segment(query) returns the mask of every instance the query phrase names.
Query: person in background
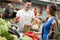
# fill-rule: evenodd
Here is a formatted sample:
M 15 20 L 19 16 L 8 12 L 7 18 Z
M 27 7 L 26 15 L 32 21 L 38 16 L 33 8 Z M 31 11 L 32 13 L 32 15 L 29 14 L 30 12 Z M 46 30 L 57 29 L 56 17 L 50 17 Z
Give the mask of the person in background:
M 55 15 L 56 10 L 57 10 L 56 5 L 53 4 L 51 4 L 47 6 L 46 12 L 47 12 L 48 17 L 46 18 L 46 20 L 44 21 L 45 23 L 43 24 L 43 28 L 42 28 L 42 40 L 47 40 L 47 39 L 49 40 L 50 38 L 53 37 L 53 33 L 57 29 L 57 21 L 56 21 L 56 16 Z M 36 34 L 41 34 L 40 32 L 36 32 Z M 51 34 L 52 36 L 51 37 L 47 35 L 50 35 Z M 52 34 L 51 33 L 52 33 Z
M 0 13 L 0 18 L 3 18 L 3 13 Z
M 17 7 L 13 12 L 13 17 L 12 15 L 13 18 L 17 16 L 16 15 L 19 9 Z
M 12 18 L 13 10 L 13 5 L 9 3 L 8 3 L 7 7 L 5 9 L 4 14 L 4 18 L 8 18 L 8 19 Z
M 34 12 L 30 10 L 30 8 L 32 4 L 30 0 L 27 0 L 24 4 L 24 8 L 23 9 L 18 11 L 16 15 L 16 16 L 19 20 L 18 21 L 19 23 L 18 24 L 20 29 L 18 30 L 21 31 L 22 31 L 24 27 L 24 25 L 26 25 L 31 26 L 31 22 L 33 18 L 34 20 Z

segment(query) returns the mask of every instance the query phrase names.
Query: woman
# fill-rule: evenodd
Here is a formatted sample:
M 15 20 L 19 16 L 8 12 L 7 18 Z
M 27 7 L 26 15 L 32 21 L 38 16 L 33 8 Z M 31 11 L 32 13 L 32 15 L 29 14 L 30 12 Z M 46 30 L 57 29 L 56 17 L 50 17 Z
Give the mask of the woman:
M 47 40 L 47 36 L 48 36 L 48 40 L 50 37 L 48 36 L 49 33 L 53 32 L 53 30 L 55 30 L 57 28 L 57 21 L 56 21 L 55 13 L 57 9 L 56 9 L 56 6 L 54 4 L 51 4 L 47 6 L 46 12 L 47 12 L 48 15 L 48 17 L 46 18 L 44 25 L 43 25 L 43 30 L 42 30 L 42 40 Z M 55 29 L 54 28 L 55 28 Z M 52 30 L 53 29 L 53 30 Z M 39 33 L 39 32 L 38 32 Z

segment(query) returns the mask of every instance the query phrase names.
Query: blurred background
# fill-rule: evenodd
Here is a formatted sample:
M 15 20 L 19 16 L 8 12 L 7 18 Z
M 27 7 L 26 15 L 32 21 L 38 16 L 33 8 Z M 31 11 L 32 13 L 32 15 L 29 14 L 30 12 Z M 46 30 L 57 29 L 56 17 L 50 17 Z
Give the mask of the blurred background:
M 31 0 L 32 4 L 31 10 L 33 10 L 34 7 L 37 7 L 39 13 L 39 15 L 42 15 L 44 19 L 44 17 L 46 17 L 46 14 L 45 14 L 46 12 L 45 12 L 46 7 L 48 4 L 56 4 L 57 5 L 57 14 L 56 14 L 59 21 L 60 22 L 60 0 Z M 13 5 L 13 8 L 15 10 L 17 8 L 17 9 L 22 9 L 23 8 L 23 4 L 24 4 L 23 2 L 25 2 L 26 0 L 0 0 L 0 13 L 4 13 L 4 10 L 8 4 L 8 3 L 11 3 Z M 44 16 L 45 15 L 45 16 Z

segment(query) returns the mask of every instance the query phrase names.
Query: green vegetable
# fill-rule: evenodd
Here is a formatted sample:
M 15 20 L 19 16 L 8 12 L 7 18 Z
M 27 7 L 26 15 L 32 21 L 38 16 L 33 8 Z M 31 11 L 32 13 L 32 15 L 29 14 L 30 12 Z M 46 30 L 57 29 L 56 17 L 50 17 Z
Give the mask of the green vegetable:
M 0 34 L 1 36 L 6 38 L 8 40 L 14 40 L 14 36 L 13 38 L 12 34 L 8 33 L 8 28 L 11 27 L 11 23 L 8 21 L 6 21 L 0 18 Z
M 3 31 L 8 31 L 8 27 L 9 29 L 11 27 L 11 23 L 8 21 L 6 21 L 1 18 L 0 19 L 0 29 L 3 33 Z
M 9 29 L 11 27 L 11 23 L 8 21 L 7 20 L 5 24 Z
M 3 33 L 4 32 L 8 31 L 8 27 L 5 25 L 0 25 L 0 29 Z
M 5 25 L 5 19 L 4 21 L 1 17 L 0 19 L 0 25 Z
M 5 37 L 7 40 L 14 40 L 14 38 L 10 33 L 6 32 L 3 33 L 3 31 L 1 36 Z
M 8 21 L 6 21 L 1 18 L 0 19 L 0 25 L 6 25 L 9 29 L 11 27 L 11 23 Z
M 0 31 L 0 36 L 1 34 L 1 29 Z
M 25 37 L 21 37 L 20 40 L 31 40 L 33 39 L 27 36 L 23 36 Z

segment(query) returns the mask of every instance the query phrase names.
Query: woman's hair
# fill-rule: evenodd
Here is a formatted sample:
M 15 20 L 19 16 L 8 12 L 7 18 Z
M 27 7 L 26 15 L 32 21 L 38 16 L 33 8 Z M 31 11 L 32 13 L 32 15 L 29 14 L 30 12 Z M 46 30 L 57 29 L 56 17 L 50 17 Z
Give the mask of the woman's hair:
M 49 5 L 50 13 L 52 16 L 55 16 L 55 11 L 56 13 L 57 8 L 55 4 L 51 4 Z

